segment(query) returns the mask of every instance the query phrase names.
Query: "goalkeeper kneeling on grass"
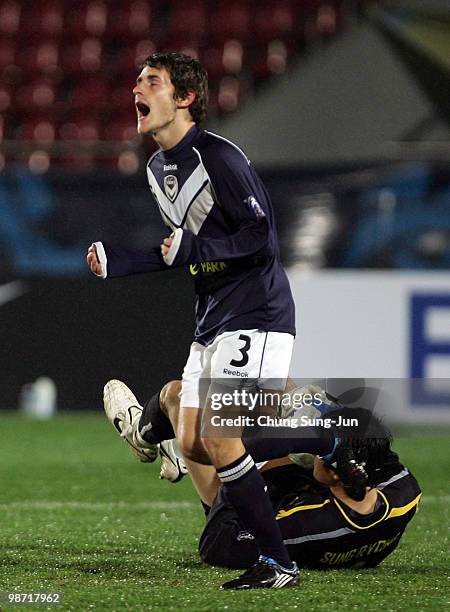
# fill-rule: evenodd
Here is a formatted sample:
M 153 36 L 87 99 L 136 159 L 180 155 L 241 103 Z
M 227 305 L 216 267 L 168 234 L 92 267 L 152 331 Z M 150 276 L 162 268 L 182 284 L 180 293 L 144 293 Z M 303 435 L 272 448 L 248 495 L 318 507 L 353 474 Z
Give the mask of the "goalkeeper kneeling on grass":
M 421 494 L 420 488 L 415 478 L 400 462 L 397 454 L 391 450 L 391 435 L 381 421 L 368 410 L 341 408 L 327 412 L 327 417 L 339 422 L 350 416 L 358 418 L 358 428 L 335 429 L 331 448 L 326 455 L 302 454 L 302 439 L 295 439 L 296 453 L 283 458 L 269 460 L 260 466 L 280 529 L 291 558 L 300 566 L 315 569 L 355 568 L 373 568 L 396 549 L 407 525 L 417 511 Z M 253 537 L 239 519 L 216 477 L 213 467 L 188 461 L 186 466 L 173 438 L 176 429 L 180 382 L 176 381 L 169 383 L 142 407 L 129 389 L 119 381 L 111 381 L 105 386 L 104 402 L 107 415 L 116 415 L 114 425 L 142 461 L 152 461 L 157 453 L 145 447 L 145 438 L 129 429 L 122 431 L 116 414 L 129 414 L 130 409 L 141 410 L 135 429 L 142 434 L 147 428 L 167 439 L 158 446 L 162 464 L 161 476 L 176 483 L 188 471 L 205 509 L 206 524 L 199 541 L 200 557 L 208 564 L 236 569 L 250 568 L 257 560 L 259 552 Z M 248 451 L 261 459 L 268 440 L 244 439 Z M 318 439 L 303 441 L 310 454 L 315 443 L 322 450 L 325 444 Z

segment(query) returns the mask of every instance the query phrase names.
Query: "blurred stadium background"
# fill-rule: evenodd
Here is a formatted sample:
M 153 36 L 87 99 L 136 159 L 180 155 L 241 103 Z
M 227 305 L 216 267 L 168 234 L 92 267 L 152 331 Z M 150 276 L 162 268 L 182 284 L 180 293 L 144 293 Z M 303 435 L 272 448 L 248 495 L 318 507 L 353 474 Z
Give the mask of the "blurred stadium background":
M 140 61 L 154 50 L 175 49 L 197 56 L 209 70 L 211 90 L 210 113 L 206 126 L 243 146 L 265 180 L 276 208 L 283 259 L 288 267 L 298 305 L 298 338 L 293 367 L 294 377 L 378 377 L 428 380 L 408 389 L 402 419 L 438 422 L 448 420 L 450 357 L 450 87 L 450 6 L 446 0 L 217 0 L 84 0 L 75 3 L 62 0 L 0 0 L 0 337 L 0 409 L 16 409 L 25 385 L 44 375 L 55 383 L 60 410 L 100 409 L 102 385 L 113 376 L 127 381 L 141 397 L 157 390 L 166 379 L 179 377 L 193 332 L 191 279 L 186 271 L 105 282 L 91 277 L 85 265 L 85 250 L 92 240 L 104 239 L 143 246 L 158 243 L 166 233 L 148 194 L 144 166 L 154 144 L 136 135 L 132 90 Z

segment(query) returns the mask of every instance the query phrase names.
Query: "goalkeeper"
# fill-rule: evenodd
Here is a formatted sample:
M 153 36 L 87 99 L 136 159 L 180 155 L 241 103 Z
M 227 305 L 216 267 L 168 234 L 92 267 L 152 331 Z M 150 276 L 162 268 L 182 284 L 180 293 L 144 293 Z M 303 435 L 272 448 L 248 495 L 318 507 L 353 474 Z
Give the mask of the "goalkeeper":
M 354 439 L 341 443 L 329 457 L 314 457 L 313 470 L 303 469 L 289 460 L 268 463 L 261 468 L 283 538 L 291 557 L 299 566 L 315 569 L 352 568 L 357 569 L 375 567 L 397 547 L 407 525 L 417 510 L 421 494 L 419 486 L 413 475 L 400 463 L 397 455 L 391 451 L 389 436 L 377 438 Z M 257 549 L 252 537 L 241 523 L 226 498 L 224 491 L 220 489 L 207 516 L 207 521 L 199 542 L 200 557 L 208 564 L 239 569 L 249 567 L 257 560 Z M 381 424 L 369 413 L 373 425 L 382 430 Z
M 339 408 L 326 414 L 337 421 L 357 416 L 358 428 L 334 430 L 335 439 L 330 452 L 322 456 L 298 454 L 265 462 L 260 467 L 282 536 L 292 559 L 302 566 L 314 569 L 367 568 L 376 566 L 396 548 L 408 523 L 417 511 L 421 494 L 417 481 L 391 449 L 391 436 L 382 423 L 368 410 Z M 238 517 L 219 482 L 213 467 L 189 461 L 189 473 L 205 509 L 206 524 L 199 542 L 200 557 L 208 564 L 238 569 L 249 568 L 258 560 L 258 549 L 253 536 Z M 104 395 L 105 410 L 108 416 L 131 410 L 140 410 L 142 414 L 139 420 L 141 432 L 148 426 L 163 441 L 159 446 L 162 464 L 161 476 L 172 481 L 178 481 L 187 471 L 173 439 L 178 417 L 180 381 L 174 381 L 168 384 L 142 407 L 129 389 L 119 381 L 113 380 L 106 384 Z M 142 462 L 154 460 L 142 445 L 135 447 L 132 432 L 122 430 L 117 419 L 112 423 Z M 267 439 L 243 439 L 247 449 L 261 458 L 267 445 Z M 325 445 L 318 439 L 298 440 L 297 445 L 305 444 L 311 453 L 315 444 L 320 450 Z

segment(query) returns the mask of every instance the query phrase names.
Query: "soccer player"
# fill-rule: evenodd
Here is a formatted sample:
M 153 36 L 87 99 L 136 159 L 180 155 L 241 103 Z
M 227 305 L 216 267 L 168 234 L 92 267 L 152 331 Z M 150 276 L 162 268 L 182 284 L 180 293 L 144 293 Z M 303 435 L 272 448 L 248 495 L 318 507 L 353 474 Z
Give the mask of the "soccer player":
M 264 481 L 239 437 L 204 436 L 200 435 L 201 413 L 205 408 L 207 391 L 203 382 L 225 378 L 232 385 L 242 379 L 279 380 L 280 391 L 288 374 L 295 332 L 294 305 L 288 281 L 281 264 L 271 202 L 268 193 L 247 157 L 236 145 L 221 137 L 201 129 L 198 124 L 205 117 L 207 98 L 207 74 L 198 61 L 180 53 L 158 53 L 147 58 L 141 67 L 134 92 L 139 133 L 151 135 L 160 147 L 147 164 L 147 172 L 151 193 L 165 223 L 172 231 L 171 236 L 164 239 L 161 245 L 139 252 L 131 245 L 127 249 L 96 241 L 88 248 L 87 261 L 92 271 L 103 279 L 188 265 L 194 278 L 197 297 L 195 338 L 182 376 L 181 403 L 176 432 L 183 455 L 187 460 L 212 462 L 229 500 L 242 520 L 249 526 L 257 543 L 260 556 L 250 576 L 246 573 L 245 584 L 252 588 L 284 587 L 298 582 L 298 568 L 290 559 L 264 488 Z M 152 433 L 153 422 L 140 426 L 140 411 L 130 411 L 123 419 L 123 431 L 150 459 L 159 441 Z M 241 588 L 241 582 L 237 579 L 225 584 L 223 588 Z
M 338 422 L 339 418 L 356 417 L 359 425 L 354 429 L 336 428 L 337 439 L 333 442 L 331 451 L 323 457 L 298 455 L 264 463 L 261 471 L 283 538 L 291 557 L 299 566 L 313 569 L 370 568 L 377 565 L 396 548 L 407 525 L 417 511 L 421 493 L 417 480 L 399 461 L 398 457 L 391 449 L 391 436 L 383 424 L 369 410 L 340 408 L 327 411 L 327 417 Z M 200 556 L 206 563 L 236 569 L 250 568 L 250 582 L 258 556 L 258 549 L 254 537 L 228 500 L 226 491 L 217 480 L 212 466 L 194 464 L 195 470 L 190 474 L 207 514 L 207 522 L 199 541 Z M 179 410 L 180 381 L 168 383 L 142 407 L 127 386 L 114 379 L 106 384 L 104 396 L 106 412 L 111 421 L 114 415 L 123 414 L 130 410 L 142 410 L 144 422 L 152 414 L 158 436 L 172 437 L 174 433 L 165 417 L 175 424 Z M 171 440 L 160 443 L 162 469 L 161 476 L 176 483 L 187 472 Z M 304 469 L 306 457 L 314 460 L 313 469 Z M 299 444 L 306 443 L 309 451 L 316 441 L 298 439 Z M 141 460 L 148 460 L 135 448 L 131 448 Z M 241 578 L 239 588 L 247 588 L 245 578 Z M 258 453 L 257 440 L 252 442 L 254 451 Z M 121 432 L 120 421 L 112 424 Z
M 291 558 L 300 566 L 312 569 L 373 568 L 393 552 L 398 545 L 407 525 L 418 509 L 421 491 L 416 479 L 399 461 L 398 455 L 391 451 L 389 438 L 378 421 L 378 438 L 353 439 L 339 445 L 334 452 L 326 457 L 315 456 L 313 474 L 293 464 L 277 465 L 270 461 L 263 469 L 263 473 L 283 537 Z M 208 564 L 238 569 L 252 567 L 257 558 L 257 548 L 253 539 L 228 502 L 222 488 L 214 501 L 199 543 L 200 556 Z M 361 483 L 365 490 L 361 497 Z

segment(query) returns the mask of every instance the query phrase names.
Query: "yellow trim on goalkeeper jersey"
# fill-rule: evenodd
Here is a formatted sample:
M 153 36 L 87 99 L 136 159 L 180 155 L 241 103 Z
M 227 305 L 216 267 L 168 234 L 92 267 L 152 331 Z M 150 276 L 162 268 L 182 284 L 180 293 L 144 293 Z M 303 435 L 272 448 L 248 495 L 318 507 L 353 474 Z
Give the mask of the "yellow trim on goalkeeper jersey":
M 387 518 L 387 519 L 402 516 L 411 510 L 414 506 L 418 506 L 422 493 L 420 493 L 415 499 L 408 504 L 404 506 L 392 508 Z
M 300 505 L 295 507 L 288 510 L 280 510 L 276 516 L 277 520 L 284 518 L 302 510 L 311 510 L 321 508 L 332 501 L 330 499 L 326 499 L 323 503 L 310 505 Z

